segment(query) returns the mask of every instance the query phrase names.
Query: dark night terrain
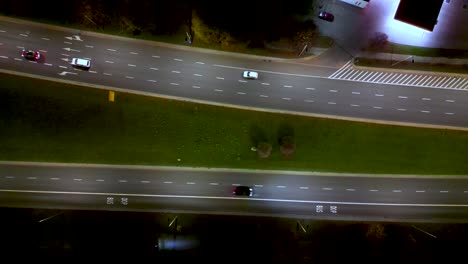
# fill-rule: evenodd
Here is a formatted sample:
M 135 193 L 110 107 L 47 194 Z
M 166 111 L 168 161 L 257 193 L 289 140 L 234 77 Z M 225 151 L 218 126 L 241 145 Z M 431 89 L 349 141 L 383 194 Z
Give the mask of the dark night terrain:
M 176 215 L 165 214 L 91 211 L 66 211 L 1 208 L 1 247 L 2 259 L 13 259 L 20 264 L 26 261 L 73 263 L 94 262 L 101 260 L 107 262 L 128 260 L 132 263 L 181 263 L 185 261 L 200 263 L 342 263 L 347 262 L 366 263 L 462 263 L 464 256 L 463 248 L 468 244 L 468 225 L 373 223 L 318 221 L 305 221 L 299 220 L 307 231 L 305 234 L 297 224 L 298 219 L 259 218 L 251 217 L 192 215 L 179 215 L 170 228 L 168 226 Z M 179 244 L 174 248 L 167 249 L 174 237 L 174 228 L 177 224 L 176 240 Z M 416 229 L 429 231 L 435 238 Z M 54 215 L 56 216 L 42 222 L 38 221 Z M 162 250 L 157 250 L 158 237 L 160 242 L 159 246 Z

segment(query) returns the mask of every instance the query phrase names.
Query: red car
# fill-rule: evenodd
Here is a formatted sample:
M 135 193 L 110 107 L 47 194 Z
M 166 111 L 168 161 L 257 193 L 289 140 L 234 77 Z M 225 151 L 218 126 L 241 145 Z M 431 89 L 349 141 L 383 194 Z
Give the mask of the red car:
M 35 51 L 23 49 L 22 53 L 22 57 L 23 57 L 30 60 L 36 61 L 40 59 L 41 55 L 39 51 Z
M 334 18 L 334 15 L 330 13 L 323 11 L 320 12 L 318 17 L 321 19 L 331 22 L 333 22 Z

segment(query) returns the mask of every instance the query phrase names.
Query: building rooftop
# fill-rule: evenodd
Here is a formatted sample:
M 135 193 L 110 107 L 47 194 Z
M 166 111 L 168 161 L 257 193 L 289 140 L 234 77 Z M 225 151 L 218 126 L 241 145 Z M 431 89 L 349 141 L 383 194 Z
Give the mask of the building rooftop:
M 413 25 L 432 32 L 434 27 L 437 23 L 438 16 L 444 0 L 401 0 L 397 10 L 394 18 L 399 21 Z

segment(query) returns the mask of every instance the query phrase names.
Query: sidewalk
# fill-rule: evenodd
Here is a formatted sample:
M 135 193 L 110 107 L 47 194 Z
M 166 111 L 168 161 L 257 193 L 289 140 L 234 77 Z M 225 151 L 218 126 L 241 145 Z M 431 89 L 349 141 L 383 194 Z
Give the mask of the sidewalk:
M 248 54 L 190 46 L 182 44 L 175 44 L 120 36 L 71 28 L 15 18 L 0 15 L 0 21 L 3 21 L 25 25 L 30 25 L 60 31 L 69 32 L 73 34 L 79 34 L 83 36 L 90 36 L 102 38 L 163 47 L 188 51 L 189 50 L 203 53 L 220 54 L 244 58 L 252 58 L 264 60 L 269 60 L 281 62 L 302 62 L 310 60 L 325 53 L 334 46 L 329 48 L 309 47 L 304 51 L 301 57 L 298 54 L 297 58 L 286 58 Z M 420 70 L 430 71 L 434 71 L 434 65 L 441 69 L 449 69 L 452 67 L 446 65 L 454 65 L 457 73 L 468 74 L 468 59 L 460 59 L 441 57 L 431 57 L 413 56 L 406 54 L 362 52 L 353 61 L 355 66 L 397 69 L 412 69 L 411 64 L 417 65 Z M 291 51 L 292 47 L 276 46 L 269 44 L 268 47 L 274 49 Z
M 367 52 L 363 52 L 353 59 L 353 63 L 355 67 L 376 68 L 395 69 L 402 70 L 430 72 L 440 72 L 460 74 L 468 74 L 468 59 L 451 58 L 443 57 L 433 57 L 415 56 L 407 54 L 383 53 Z

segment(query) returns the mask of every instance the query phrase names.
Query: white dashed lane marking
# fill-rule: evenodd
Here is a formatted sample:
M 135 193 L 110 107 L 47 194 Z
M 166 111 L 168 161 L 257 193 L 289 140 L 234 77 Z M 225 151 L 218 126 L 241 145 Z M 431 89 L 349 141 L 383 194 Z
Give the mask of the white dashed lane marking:
M 107 49 L 108 51 L 115 52 L 117 50 L 113 49 Z

